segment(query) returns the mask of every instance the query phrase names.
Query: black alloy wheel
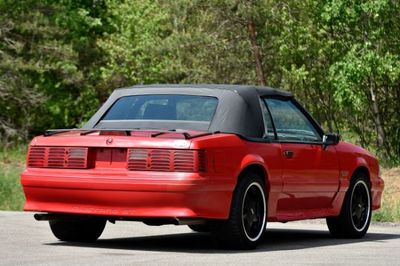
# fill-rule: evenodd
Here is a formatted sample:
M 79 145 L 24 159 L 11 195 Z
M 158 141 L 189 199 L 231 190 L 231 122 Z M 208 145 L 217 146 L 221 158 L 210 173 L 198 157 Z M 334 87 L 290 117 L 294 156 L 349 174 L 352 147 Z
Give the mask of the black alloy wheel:
M 357 173 L 352 179 L 344 200 L 341 211 L 339 216 L 327 218 L 327 225 L 332 236 L 340 238 L 360 238 L 365 235 L 370 225 L 372 209 L 371 199 L 370 184 L 367 176 L 362 173 Z
M 212 228 L 212 232 L 225 247 L 236 249 L 254 249 L 260 242 L 264 234 L 267 220 L 267 205 L 264 182 L 262 177 L 255 173 L 251 172 L 244 172 L 239 179 L 233 195 L 229 219 L 225 221 L 216 222 Z
M 370 215 L 370 209 L 371 209 L 370 205 L 371 199 L 370 201 L 369 189 L 366 183 L 360 180 L 355 185 L 353 188 L 351 200 L 351 209 L 352 223 L 354 227 L 357 231 L 362 231 L 367 225 L 368 220 Z
M 258 239 L 263 232 L 263 228 L 265 224 L 265 197 L 263 191 L 263 189 L 259 183 L 254 182 L 248 186 L 243 199 L 242 210 L 242 222 L 244 231 L 246 235 L 250 240 L 254 241 Z

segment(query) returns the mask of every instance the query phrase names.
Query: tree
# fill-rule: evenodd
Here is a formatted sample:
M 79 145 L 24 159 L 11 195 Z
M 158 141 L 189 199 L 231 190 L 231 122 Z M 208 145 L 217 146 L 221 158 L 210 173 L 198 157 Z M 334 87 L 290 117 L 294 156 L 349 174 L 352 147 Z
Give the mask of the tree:
M 174 1 L 156 0 L 81 0 L 41 1 L 25 0 L 18 1 L 0 0 L 0 133 L 3 141 L 25 140 L 47 128 L 78 127 L 88 119 L 114 88 L 149 83 L 214 83 L 267 85 L 292 91 L 327 131 L 339 131 L 346 138 L 374 151 L 386 161 L 400 163 L 400 40 L 400 3 L 394 0 L 308 0 L 300 1 L 278 0 L 178 0 Z

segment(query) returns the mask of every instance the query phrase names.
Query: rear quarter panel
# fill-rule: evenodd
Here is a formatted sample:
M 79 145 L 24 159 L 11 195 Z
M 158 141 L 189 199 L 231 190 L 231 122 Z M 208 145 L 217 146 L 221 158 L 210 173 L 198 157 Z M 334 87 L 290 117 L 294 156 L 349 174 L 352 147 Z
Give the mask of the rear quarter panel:
M 277 201 L 282 190 L 283 183 L 282 180 L 282 164 L 281 147 L 279 143 L 257 142 L 246 140 L 232 134 L 216 134 L 216 135 L 204 137 L 193 140 L 190 148 L 197 149 L 203 149 L 207 150 L 207 157 L 210 162 L 207 164 L 211 166 L 210 173 L 216 179 L 224 179 L 226 183 L 229 183 L 233 192 L 237 183 L 239 175 L 249 166 L 261 166 L 265 175 L 266 192 L 268 196 L 268 217 L 276 217 L 276 211 Z

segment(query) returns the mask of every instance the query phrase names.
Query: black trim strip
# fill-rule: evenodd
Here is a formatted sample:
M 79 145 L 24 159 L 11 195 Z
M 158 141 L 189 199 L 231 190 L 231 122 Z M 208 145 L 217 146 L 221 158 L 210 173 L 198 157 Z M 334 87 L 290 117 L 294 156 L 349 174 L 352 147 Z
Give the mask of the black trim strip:
M 272 143 L 293 144 L 300 144 L 317 145 L 324 145 L 323 142 L 314 142 L 298 141 L 282 140 L 277 140 L 275 141 L 271 141 Z
M 264 97 L 260 99 L 262 100 L 262 101 L 264 105 L 265 105 L 269 115 L 271 123 L 272 123 L 272 125 L 274 132 L 274 140 L 278 140 L 277 132 L 276 129 L 275 124 L 273 119 L 268 105 L 265 100 L 268 97 Z M 264 126 L 265 128 L 265 125 Z
M 154 131 L 156 132 L 151 135 L 151 137 L 156 137 L 160 135 L 172 133 L 176 133 L 181 134 L 186 138 L 184 139 L 191 139 L 200 137 L 205 136 L 221 133 L 220 131 L 208 132 L 198 134 L 194 135 L 191 135 L 187 132 L 178 132 L 175 130 L 171 130 L 165 131 L 161 130 L 143 129 L 79 129 L 75 128 L 73 129 L 50 129 L 45 131 L 44 136 L 50 136 L 67 132 L 81 132 L 80 135 L 85 135 L 96 132 L 102 132 L 106 131 L 117 132 L 125 132 L 127 136 L 131 136 L 131 132 L 136 131 Z

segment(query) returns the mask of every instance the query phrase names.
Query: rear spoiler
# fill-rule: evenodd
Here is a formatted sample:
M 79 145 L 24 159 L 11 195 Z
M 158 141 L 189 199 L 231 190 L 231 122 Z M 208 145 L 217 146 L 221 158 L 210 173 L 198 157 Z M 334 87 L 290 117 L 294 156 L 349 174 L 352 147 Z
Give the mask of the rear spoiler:
M 154 133 L 150 135 L 152 136 L 150 137 L 155 137 L 166 134 L 181 134 L 183 135 L 185 139 L 191 139 L 204 136 L 220 133 L 219 131 L 211 132 L 207 132 L 194 135 L 192 135 L 189 133 L 184 131 L 168 130 L 164 130 L 142 129 L 81 129 L 76 128 L 72 129 L 50 129 L 45 131 L 43 135 L 46 137 L 67 132 L 81 132 L 80 135 L 85 135 L 90 134 L 96 132 L 125 132 L 126 136 L 131 136 L 132 132 L 143 131 L 151 132 L 154 131 Z

